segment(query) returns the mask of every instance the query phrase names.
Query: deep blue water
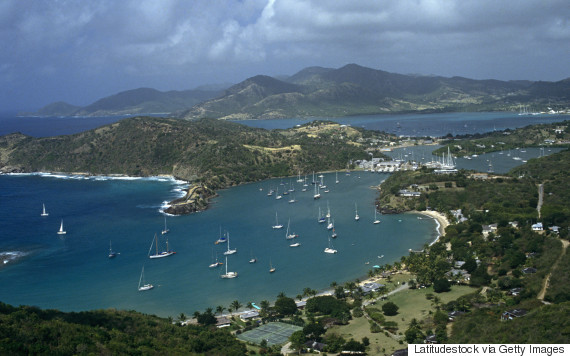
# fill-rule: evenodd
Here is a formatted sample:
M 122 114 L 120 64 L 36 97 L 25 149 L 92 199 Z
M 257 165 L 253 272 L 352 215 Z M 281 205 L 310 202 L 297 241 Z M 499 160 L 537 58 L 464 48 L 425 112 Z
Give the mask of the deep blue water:
M 280 179 L 242 186 L 222 191 L 209 210 L 188 216 L 167 217 L 169 244 L 178 254 L 164 259 L 150 260 L 147 256 L 155 232 L 159 235 L 164 223 L 164 215 L 159 211 L 163 201 L 178 196 L 180 183 L 165 179 L 119 180 L 115 179 L 26 175 L 16 176 L 0 175 L 0 254 L 7 262 L 0 269 L 0 300 L 14 305 L 27 304 L 64 310 L 81 310 L 105 308 L 131 309 L 166 316 L 174 316 L 220 305 L 228 306 L 235 299 L 245 304 L 250 301 L 272 300 L 282 291 L 293 297 L 302 292 L 304 288 L 325 289 L 334 281 L 341 283 L 363 276 L 375 264 L 391 263 L 407 253 L 408 249 L 417 249 L 436 238 L 435 223 L 432 219 L 417 219 L 415 215 L 381 216 L 382 224 L 373 225 L 375 191 L 369 187 L 379 184 L 388 175 L 362 172 L 349 175 L 339 174 L 340 184 L 334 184 L 335 174 L 325 174 L 325 183 L 330 187 L 321 200 L 314 201 L 312 189 L 301 193 L 302 186 L 293 179 L 282 182 L 295 185 L 296 191 L 280 200 L 265 195 L 269 187 L 283 191 Z M 230 245 L 239 252 L 228 257 L 230 270 L 239 272 L 239 278 L 225 281 L 218 276 L 222 270 L 208 267 L 216 253 L 222 259 L 226 244 L 214 245 L 221 228 L 230 233 Z M 328 201 L 338 236 L 332 243 L 339 252 L 335 255 L 324 254 L 330 232 L 317 219 L 319 206 L 325 213 Z M 272 230 L 276 211 L 282 224 L 291 219 L 291 229 L 299 235 L 300 247 L 291 248 L 283 230 Z M 156 285 L 152 291 L 138 292 L 137 287 L 143 264 L 147 282 Z M 114 260 L 107 257 L 110 240 L 119 254 Z M 56 234 L 62 218 L 68 234 L 62 237 Z M 46 205 L 49 217 L 40 217 L 42 202 Z M 358 206 L 360 221 L 354 221 L 355 201 Z M 247 263 L 253 254 L 259 261 L 255 264 Z M 268 273 L 270 259 L 277 272 Z M 293 194 L 298 201 L 294 204 L 287 201 Z M 19 258 L 12 259 L 5 253 L 18 254 Z

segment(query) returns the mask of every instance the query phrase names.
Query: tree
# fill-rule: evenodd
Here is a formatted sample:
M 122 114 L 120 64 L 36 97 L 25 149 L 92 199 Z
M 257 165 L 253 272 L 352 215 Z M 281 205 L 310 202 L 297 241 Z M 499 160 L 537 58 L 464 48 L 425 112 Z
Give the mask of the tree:
M 320 340 L 321 335 L 325 333 L 326 330 L 324 328 L 321 324 L 317 323 L 309 323 L 303 327 L 302 331 L 306 338 L 311 339 Z
M 306 339 L 305 335 L 302 330 L 297 330 L 299 331 L 295 331 L 289 338 L 290 343 L 291 341 L 291 347 L 296 350 L 300 352 L 304 345 L 307 339 Z
M 179 318 L 178 316 L 179 322 L 183 322 L 186 321 L 187 318 L 185 314 L 184 313 L 180 313 Z
M 294 299 L 287 297 L 283 296 L 283 297 L 278 298 L 275 303 L 275 309 L 278 314 L 286 316 L 295 314 L 297 310 L 297 307 L 295 302 Z
M 405 337 L 406 341 L 408 344 L 415 343 L 423 343 L 423 341 L 425 337 L 421 330 L 420 326 L 418 322 L 415 318 L 413 318 L 408 328 L 405 332 Z
M 222 315 L 224 310 L 227 309 L 221 305 L 220 305 L 216 307 L 216 313 Z
M 439 278 L 434 281 L 434 286 L 433 284 L 434 290 L 434 292 L 439 293 L 446 292 L 450 291 L 451 287 L 450 282 L 446 279 L 448 278 Z
M 388 302 L 383 305 L 382 306 L 382 310 L 385 315 L 389 316 L 393 316 L 397 314 L 398 312 L 399 307 L 395 304 L 392 302 Z
M 232 309 L 237 312 L 242 306 L 242 305 L 238 300 L 234 300 L 231 304 Z

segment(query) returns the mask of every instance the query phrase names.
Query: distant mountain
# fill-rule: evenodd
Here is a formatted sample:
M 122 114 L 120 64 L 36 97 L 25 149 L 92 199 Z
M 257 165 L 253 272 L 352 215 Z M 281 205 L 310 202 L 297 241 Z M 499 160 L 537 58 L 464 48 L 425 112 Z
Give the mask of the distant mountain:
M 75 106 L 61 102 L 50 104 L 32 115 L 49 116 L 104 116 L 127 115 L 145 114 L 154 113 L 165 113 L 169 114 L 187 109 L 198 103 L 217 97 L 223 93 L 223 89 L 215 88 L 209 88 L 180 91 L 171 91 L 163 92 L 149 88 L 139 88 L 118 93 L 101 99 L 89 105 L 82 107 Z
M 457 77 L 450 78 L 434 76 L 404 75 L 363 67 L 356 64 L 350 64 L 338 69 L 318 67 L 309 67 L 284 80 L 263 76 L 255 76 L 231 87 L 219 97 L 197 104 L 179 116 L 188 119 L 205 118 L 241 119 L 303 117 L 330 117 L 367 114 L 421 112 L 518 110 L 519 104 L 546 108 L 547 104 L 567 107 L 570 100 L 570 80 L 564 80 L 556 83 L 548 82 L 480 80 Z

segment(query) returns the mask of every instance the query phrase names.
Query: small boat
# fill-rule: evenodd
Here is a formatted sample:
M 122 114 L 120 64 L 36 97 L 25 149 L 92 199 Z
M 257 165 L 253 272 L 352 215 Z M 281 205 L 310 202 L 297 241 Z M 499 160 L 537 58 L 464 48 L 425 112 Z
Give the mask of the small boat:
M 66 234 L 66 233 L 65 229 L 64 231 L 63 220 L 61 220 L 60 228 L 57 233 L 57 234 L 61 235 Z
M 315 186 L 314 191 L 315 189 L 314 196 L 315 201 L 316 199 L 320 199 L 321 196 L 319 190 L 318 184 L 315 184 Z
M 271 258 L 270 261 L 270 266 L 269 273 L 271 273 L 275 272 L 276 268 L 272 266 L 271 262 Z
M 377 218 L 377 211 L 375 207 L 374 210 L 374 214 L 375 212 L 373 224 L 378 224 L 382 222 L 378 219 Z
M 216 252 L 216 257 L 214 262 L 208 266 L 210 267 L 208 268 L 214 268 L 219 266 L 223 264 L 224 263 L 219 262 L 217 257 L 217 253 Z
M 334 172 L 336 173 L 336 178 L 335 182 L 337 185 L 340 181 L 338 179 L 338 172 Z
M 326 218 L 330 218 L 331 216 L 329 204 L 328 200 L 327 203 L 327 211 Z
M 290 224 L 290 220 L 289 218 L 287 230 L 285 235 L 286 237 L 286 239 L 293 239 L 297 237 L 298 237 L 298 235 L 293 233 L 290 234 L 289 232 Z
M 159 252 L 157 234 L 156 233 L 150 248 L 152 249 L 153 244 L 155 244 L 156 250 L 155 254 L 151 255 L 149 255 L 149 258 L 153 259 L 167 257 L 172 255 L 176 253 L 175 251 L 169 249 L 168 238 L 166 241 L 166 250 L 161 252 Z
M 237 251 L 237 249 L 230 249 L 229 232 L 227 234 L 227 240 L 228 246 L 227 244 L 227 249 L 224 253 L 224 255 L 228 255 L 235 254 Z
M 283 228 L 283 225 L 281 224 L 279 224 L 278 220 L 277 211 L 276 214 L 276 224 L 271 227 L 274 229 L 279 229 Z
M 110 246 L 109 251 L 108 258 L 112 258 L 116 257 L 117 253 L 112 250 L 111 240 L 110 242 Z
M 278 200 L 283 198 L 281 197 L 283 196 L 279 195 L 278 187 L 276 193 L 276 198 L 274 199 Z
M 220 235 L 218 239 L 215 243 L 216 244 L 224 243 L 227 242 L 227 238 L 226 237 L 222 235 L 221 226 L 220 229 Z
M 354 219 L 357 221 L 359 221 L 360 218 L 358 214 L 357 207 L 357 203 L 355 203 L 355 215 Z
M 257 260 L 253 255 L 252 253 L 251 255 L 251 259 L 250 257 L 249 263 L 256 263 L 257 261 Z
M 318 221 L 319 223 L 323 223 L 326 222 L 326 218 L 323 216 L 322 215 L 320 207 L 319 208 L 319 214 Z
M 274 192 L 274 190 L 272 189 L 270 189 L 267 194 L 267 196 L 272 196 Z
M 42 204 L 43 207 L 42 210 L 41 216 L 44 217 L 48 216 L 50 214 L 48 213 L 47 212 L 45 206 L 45 204 Z
M 291 247 L 296 247 L 300 246 L 300 243 L 298 242 L 296 242 L 289 245 Z
M 329 247 L 325 248 L 324 251 L 326 253 L 332 254 L 336 254 L 337 252 L 337 250 L 333 248 L 331 242 L 330 237 L 329 239 Z
M 225 270 L 225 274 L 222 274 L 220 277 L 224 279 L 228 279 L 235 278 L 239 275 L 238 274 L 237 272 L 228 272 L 228 267 L 227 256 L 225 259 L 225 264 L 226 268 Z
M 166 216 L 164 219 L 164 228 L 161 233 L 163 234 L 163 235 L 168 233 L 169 232 L 169 228 L 168 230 L 166 222 Z
M 328 223 L 327 228 L 328 230 L 332 230 L 334 228 L 334 224 L 330 219 L 329 217 L 328 219 Z
M 146 291 L 154 288 L 155 287 L 151 284 L 145 284 L 144 275 L 144 267 L 143 265 L 139 281 L 138 287 L 138 291 Z
M 296 203 L 296 200 L 294 196 L 287 202 L 290 203 Z

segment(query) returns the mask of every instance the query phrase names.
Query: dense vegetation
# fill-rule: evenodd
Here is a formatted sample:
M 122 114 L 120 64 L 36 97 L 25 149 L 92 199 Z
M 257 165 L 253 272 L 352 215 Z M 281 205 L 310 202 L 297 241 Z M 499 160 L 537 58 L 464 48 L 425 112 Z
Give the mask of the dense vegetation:
M 74 135 L 45 138 L 34 138 L 16 134 L 0 137 L 0 166 L 3 170 L 77 172 L 88 172 L 94 174 L 121 174 L 140 176 L 167 174 L 191 181 L 202 180 L 209 188 L 216 189 L 278 176 L 289 176 L 307 172 L 346 168 L 349 161 L 368 157 L 362 144 L 355 141 L 363 136 L 364 130 L 341 126 L 333 123 L 316 122 L 292 129 L 270 131 L 227 122 L 205 119 L 194 122 L 172 119 L 142 117 L 123 120 L 114 124 Z M 385 134 L 375 133 L 378 138 L 387 138 Z
M 110 310 L 73 313 L 65 313 L 54 310 L 44 310 L 34 307 L 13 307 L 0 302 L 0 354 L 9 355 L 47 354 L 54 355 L 97 354 L 130 355 L 171 354 L 246 355 L 246 347 L 234 338 L 228 331 L 194 325 L 182 326 L 175 324 L 168 320 L 135 312 Z

